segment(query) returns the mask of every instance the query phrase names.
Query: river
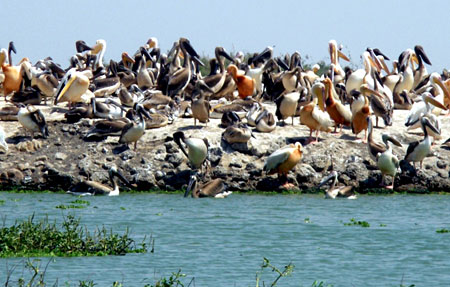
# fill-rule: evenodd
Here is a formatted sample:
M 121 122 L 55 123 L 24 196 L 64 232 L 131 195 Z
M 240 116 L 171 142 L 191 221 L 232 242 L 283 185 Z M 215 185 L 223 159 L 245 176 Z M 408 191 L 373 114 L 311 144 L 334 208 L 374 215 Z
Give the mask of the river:
M 155 253 L 133 254 L 122 256 L 57 258 L 50 264 L 46 273 L 46 282 L 53 283 L 57 278 L 61 287 L 64 282 L 76 283 L 80 280 L 92 280 L 100 286 L 112 286 L 113 281 L 123 282 L 125 286 L 143 286 L 180 269 L 188 276 L 184 280 L 187 284 L 193 276 L 196 286 L 255 286 L 255 277 L 265 256 L 274 265 L 281 268 L 290 263 L 296 265 L 292 275 L 281 279 L 277 286 L 310 286 L 316 280 L 339 286 L 395 286 L 416 284 L 416 286 L 450 286 L 450 233 L 436 233 L 437 229 L 450 229 L 450 195 L 413 195 L 361 196 L 356 200 L 325 200 L 321 195 L 256 195 L 234 194 L 225 199 L 201 199 L 183 198 L 181 194 L 122 194 L 118 197 L 86 197 L 90 205 L 82 209 L 57 210 L 56 205 L 67 204 L 77 198 L 64 194 L 36 193 L 30 194 L 0 193 L 0 215 L 7 227 L 17 220 L 25 220 L 34 213 L 36 220 L 48 216 L 51 221 L 62 222 L 63 215 L 74 214 L 91 230 L 103 225 L 121 234 L 129 227 L 133 238 L 138 242 L 147 235 L 155 239 Z M 10 267 L 23 259 L 0 259 L 0 285 L 5 283 L 6 265 Z M 266 285 L 275 279 L 275 274 L 267 270 L 261 275 Z M 357 225 L 345 225 L 353 219 L 370 223 L 370 228 Z

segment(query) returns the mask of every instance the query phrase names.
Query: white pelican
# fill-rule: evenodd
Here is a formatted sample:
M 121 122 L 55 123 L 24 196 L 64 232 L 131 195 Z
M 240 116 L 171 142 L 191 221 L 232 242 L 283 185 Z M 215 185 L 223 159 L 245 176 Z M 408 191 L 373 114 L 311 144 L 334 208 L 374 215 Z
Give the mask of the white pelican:
M 302 156 L 302 150 L 301 152 L 302 145 L 298 142 L 294 143 L 281 148 L 275 151 L 270 155 L 266 158 L 265 163 L 263 169 L 269 175 L 273 174 L 278 173 L 278 176 L 282 175 L 285 177 L 285 181 L 283 185 L 286 188 L 293 187 L 293 185 L 288 183 L 287 178 L 287 174 L 291 169 L 295 167 L 297 163 L 301 160 Z
M 203 139 L 191 137 L 190 138 L 186 138 L 183 132 L 179 131 L 174 133 L 173 136 L 174 141 L 177 143 L 181 150 L 189 160 L 192 165 L 195 169 L 201 168 L 207 159 L 208 149 L 209 144 L 206 138 Z M 187 152 L 185 146 L 185 144 L 187 148 Z
M 330 40 L 329 43 L 329 48 L 328 46 L 329 51 L 331 64 L 335 65 L 334 66 L 334 78 L 333 83 L 335 84 L 341 82 L 345 79 L 345 72 L 340 65 L 339 61 L 339 57 L 347 61 L 351 61 L 350 60 L 346 55 L 342 53 L 340 49 L 338 49 L 337 42 L 334 40 Z
M 401 172 L 398 159 L 392 152 L 392 148 L 389 143 L 389 141 L 399 146 L 402 146 L 398 141 L 388 135 L 382 134 L 382 139 L 385 144 L 386 150 L 383 152 L 379 152 L 376 157 L 377 161 L 377 166 L 382 174 L 382 186 L 385 182 L 385 176 L 388 175 L 392 176 L 392 186 L 385 186 L 385 188 L 390 189 L 394 188 L 395 177 L 397 172 Z
M 58 88 L 56 90 L 54 98 L 54 104 L 62 102 L 69 102 L 69 106 L 73 103 L 78 102 L 81 100 L 83 94 L 88 90 L 90 81 L 82 72 L 78 72 L 75 68 L 71 68 L 66 74 L 59 84 Z
M 439 131 L 431 124 L 430 120 L 426 117 L 421 117 L 420 121 L 421 123 L 422 129 L 424 133 L 424 139 L 421 141 L 416 141 L 409 144 L 405 157 L 405 161 L 409 162 L 413 162 L 415 168 L 415 162 L 420 162 L 420 167 L 422 170 L 422 165 L 424 158 L 430 154 L 431 150 L 432 139 L 428 133 L 428 128 L 434 132 L 439 134 Z
M 432 73 L 431 73 L 429 81 L 434 90 L 433 92 L 434 98 L 436 101 L 440 103 L 446 107 L 450 104 L 450 93 L 443 82 L 442 81 L 441 77 L 438 73 L 434 72 Z M 440 115 L 443 109 L 438 107 L 437 107 L 433 109 L 432 113 L 436 115 L 436 116 Z
M 292 126 L 294 123 L 294 117 L 296 113 L 298 102 L 300 98 L 300 93 L 298 92 L 292 92 L 280 96 L 279 98 L 275 100 L 277 107 L 275 115 L 277 116 L 278 120 L 282 120 L 283 121 L 283 123 L 286 118 L 291 117 L 292 119 Z
M 103 59 L 106 49 L 106 41 L 102 39 L 98 39 L 100 40 L 97 40 L 95 45 L 92 47 L 91 54 L 93 55 L 97 55 L 93 66 L 93 70 L 104 67 L 103 63 Z

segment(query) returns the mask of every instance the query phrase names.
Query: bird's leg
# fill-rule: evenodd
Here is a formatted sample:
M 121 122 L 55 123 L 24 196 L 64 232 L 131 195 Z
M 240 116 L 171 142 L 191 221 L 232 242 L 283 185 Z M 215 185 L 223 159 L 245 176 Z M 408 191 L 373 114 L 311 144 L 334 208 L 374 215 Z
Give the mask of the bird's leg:
M 284 183 L 283 185 L 282 183 L 282 187 L 288 189 L 294 187 L 294 185 L 289 183 L 288 181 L 287 174 L 288 173 L 284 174 L 284 172 L 282 175 Z
M 366 143 L 367 141 L 367 130 L 364 130 L 364 138 L 362 139 L 362 143 Z
M 291 117 L 292 121 L 292 126 L 294 126 L 294 116 Z
M 378 116 L 376 116 L 376 123 L 375 127 L 378 128 Z
M 137 148 L 137 141 L 135 141 L 134 148 L 135 151 Z
M 196 126 L 196 118 L 194 118 L 194 126 Z
M 319 130 L 316 130 L 316 142 L 318 142 Z
M 423 163 L 423 159 L 421 162 L 420 160 L 420 169 L 422 170 Z

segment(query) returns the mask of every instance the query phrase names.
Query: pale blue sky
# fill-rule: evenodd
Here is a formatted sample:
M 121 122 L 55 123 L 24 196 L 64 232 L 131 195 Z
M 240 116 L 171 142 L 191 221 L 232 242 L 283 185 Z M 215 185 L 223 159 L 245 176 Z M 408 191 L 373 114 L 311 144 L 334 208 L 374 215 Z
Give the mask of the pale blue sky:
M 418 44 L 423 46 L 433 65 L 429 70 L 441 72 L 444 67 L 449 67 L 450 36 L 449 1 L 384 1 L 282 1 L 266 1 L 262 0 L 240 1 L 235 0 L 223 1 L 107 1 L 103 0 L 51 1 L 9 1 L 1 0 L 2 18 L 0 47 L 7 47 L 9 41 L 14 40 L 18 53 L 15 61 L 27 55 L 33 62 L 50 55 L 65 68 L 68 64 L 68 60 L 75 52 L 75 41 L 82 39 L 91 45 L 99 38 L 107 40 L 106 60 L 119 58 L 121 53 L 125 51 L 133 53 L 152 36 L 158 37 L 162 51 L 167 51 L 180 36 L 188 37 L 199 54 L 212 55 L 215 47 L 221 45 L 229 51 L 259 52 L 269 45 L 276 45 L 274 52 L 278 55 L 297 50 L 304 56 L 310 56 L 308 62 L 329 61 L 327 43 L 332 38 L 343 44 L 345 53 L 349 54 L 355 64 L 360 65 L 360 56 L 366 47 L 377 47 L 391 58 L 396 58 L 404 50 Z

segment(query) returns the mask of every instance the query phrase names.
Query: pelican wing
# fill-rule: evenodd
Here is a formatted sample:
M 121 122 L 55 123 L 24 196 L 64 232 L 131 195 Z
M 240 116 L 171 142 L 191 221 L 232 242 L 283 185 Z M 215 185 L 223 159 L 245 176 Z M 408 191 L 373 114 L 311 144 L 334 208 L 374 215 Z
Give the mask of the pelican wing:
M 318 122 L 320 124 L 321 128 L 320 130 L 322 131 L 326 131 L 334 125 L 334 121 L 332 120 L 327 112 L 324 112 L 317 108 L 314 108 L 312 112 L 312 118 Z
M 338 102 L 336 104 L 337 111 L 344 117 L 345 121 L 350 122 L 352 122 L 352 115 L 351 111 L 342 104 Z
M 264 165 L 264 171 L 269 172 L 276 168 L 288 159 L 293 149 L 291 146 L 286 146 L 286 147 L 279 149 L 271 154 L 266 160 L 266 161 Z

